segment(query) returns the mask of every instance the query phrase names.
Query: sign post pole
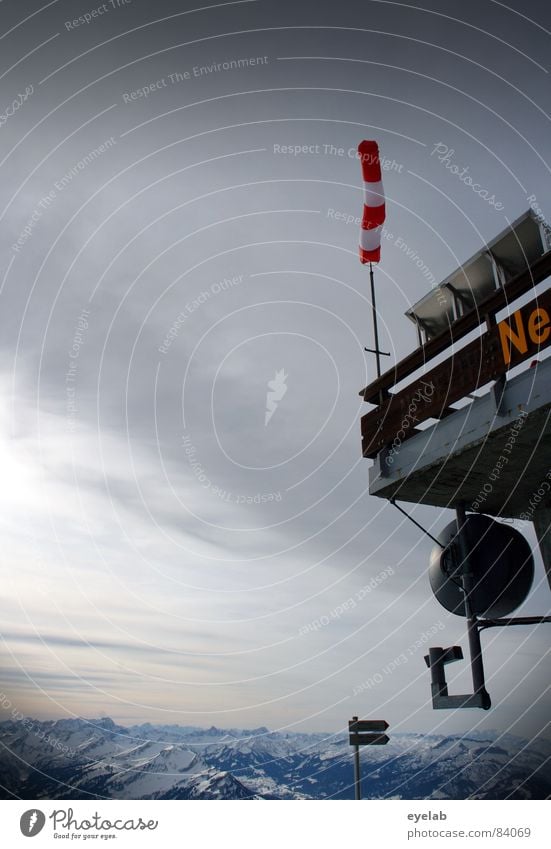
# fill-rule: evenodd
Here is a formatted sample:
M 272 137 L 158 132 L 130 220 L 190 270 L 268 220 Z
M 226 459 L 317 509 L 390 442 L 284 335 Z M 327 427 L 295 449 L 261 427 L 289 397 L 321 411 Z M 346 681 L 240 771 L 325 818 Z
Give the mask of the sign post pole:
M 360 720 L 356 715 L 349 722 L 349 741 L 350 745 L 354 746 L 354 767 L 355 797 L 356 801 L 361 799 L 361 787 L 359 747 L 365 745 L 386 745 L 389 740 L 388 736 L 383 733 L 389 726 L 385 720 Z
M 359 745 L 354 745 L 354 769 L 355 791 L 355 800 L 361 800 L 361 787 L 360 768 L 360 764 Z M 353 722 L 357 722 L 359 717 L 355 716 L 352 719 Z

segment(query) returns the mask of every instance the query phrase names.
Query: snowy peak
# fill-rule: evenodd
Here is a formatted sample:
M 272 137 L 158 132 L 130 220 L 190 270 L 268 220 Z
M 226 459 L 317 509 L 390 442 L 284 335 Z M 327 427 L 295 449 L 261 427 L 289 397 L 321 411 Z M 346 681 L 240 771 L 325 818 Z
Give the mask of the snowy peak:
M 153 725 L 122 727 L 106 716 L 97 720 L 71 719 L 43 722 L 22 723 L 15 721 L 0 722 L 0 737 L 4 750 L 0 772 L 5 798 L 50 799 L 111 798 L 132 799 L 353 799 L 351 756 L 347 736 L 272 732 L 264 727 L 249 730 Z M 550 744 L 546 740 L 529 743 L 507 735 L 489 732 L 457 735 L 392 734 L 390 743 L 384 747 L 372 747 L 361 763 L 365 798 L 393 798 L 416 799 L 513 798 L 544 799 L 551 796 Z

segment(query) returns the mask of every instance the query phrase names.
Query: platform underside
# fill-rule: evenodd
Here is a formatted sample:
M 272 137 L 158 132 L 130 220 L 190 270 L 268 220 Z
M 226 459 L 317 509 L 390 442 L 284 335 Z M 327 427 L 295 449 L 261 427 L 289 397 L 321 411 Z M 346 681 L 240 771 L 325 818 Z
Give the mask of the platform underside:
M 442 507 L 452 507 L 462 500 L 467 509 L 496 516 L 533 519 L 534 512 L 551 506 L 551 358 L 510 380 L 506 385 L 499 413 L 496 409 L 496 396 L 490 392 L 403 443 L 390 457 L 383 452 L 379 454 L 370 473 L 370 493 L 379 497 Z

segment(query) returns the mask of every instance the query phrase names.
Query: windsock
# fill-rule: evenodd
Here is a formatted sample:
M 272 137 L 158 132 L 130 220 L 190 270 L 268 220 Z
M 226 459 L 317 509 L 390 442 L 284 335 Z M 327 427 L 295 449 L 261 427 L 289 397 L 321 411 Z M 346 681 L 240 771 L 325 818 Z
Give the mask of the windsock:
M 363 140 L 358 147 L 358 154 L 361 162 L 364 185 L 364 206 L 360 234 L 359 256 L 362 263 L 375 262 L 380 262 L 380 248 L 381 232 L 385 217 L 385 200 L 382 182 L 378 143 L 371 140 Z

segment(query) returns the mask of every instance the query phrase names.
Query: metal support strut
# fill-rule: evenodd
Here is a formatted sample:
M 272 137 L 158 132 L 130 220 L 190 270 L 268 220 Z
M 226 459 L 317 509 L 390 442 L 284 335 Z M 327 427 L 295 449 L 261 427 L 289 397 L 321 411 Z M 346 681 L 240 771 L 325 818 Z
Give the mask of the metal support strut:
M 459 503 L 456 509 L 458 541 L 461 560 L 461 569 L 460 574 L 464 595 L 465 615 L 467 619 L 467 628 L 471 661 L 471 667 L 474 695 L 480 695 L 481 705 L 485 710 L 491 706 L 490 696 L 486 690 L 480 635 L 477 617 L 473 610 L 472 597 L 474 586 L 474 578 L 469 561 L 469 548 L 466 536 L 466 515 L 463 503 Z

